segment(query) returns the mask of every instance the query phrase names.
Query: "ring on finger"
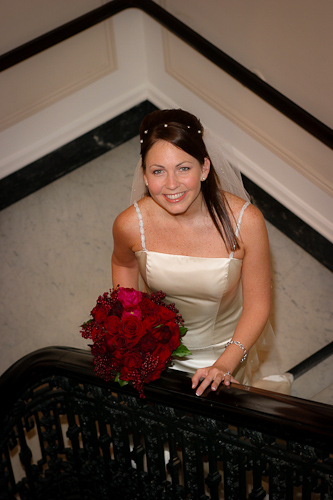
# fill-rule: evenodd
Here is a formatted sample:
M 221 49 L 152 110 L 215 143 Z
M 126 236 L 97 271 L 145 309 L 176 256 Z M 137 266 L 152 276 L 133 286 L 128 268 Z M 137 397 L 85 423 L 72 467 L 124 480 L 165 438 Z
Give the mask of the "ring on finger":
M 229 375 L 231 377 L 232 376 L 229 370 L 228 372 L 224 373 L 223 378 L 224 379 L 226 375 Z

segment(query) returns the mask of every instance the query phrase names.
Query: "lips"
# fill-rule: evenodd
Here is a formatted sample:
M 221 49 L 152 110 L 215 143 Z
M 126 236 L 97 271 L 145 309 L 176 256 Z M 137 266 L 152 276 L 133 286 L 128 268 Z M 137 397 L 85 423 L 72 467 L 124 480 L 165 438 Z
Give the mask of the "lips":
M 164 194 L 164 197 L 170 202 L 178 202 L 182 200 L 185 196 L 186 195 L 186 191 L 183 192 L 174 194 Z

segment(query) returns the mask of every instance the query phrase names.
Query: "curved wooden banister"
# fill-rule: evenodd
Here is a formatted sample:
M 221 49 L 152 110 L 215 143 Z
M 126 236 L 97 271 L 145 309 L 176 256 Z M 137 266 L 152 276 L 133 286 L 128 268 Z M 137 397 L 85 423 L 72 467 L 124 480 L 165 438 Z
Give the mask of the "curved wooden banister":
M 48 347 L 29 354 L 16 363 L 0 378 L 1 402 L 0 450 L 2 457 L 0 468 L 1 499 L 8 500 L 17 498 L 48 500 L 82 500 L 121 498 L 143 500 L 196 498 L 241 500 L 273 498 L 293 498 L 296 490 L 308 499 L 313 492 L 322 498 L 331 498 L 332 488 L 333 407 L 326 405 L 235 384 L 231 388 L 222 387 L 216 392 L 208 390 L 203 397 L 195 397 L 188 374 L 169 369 L 159 380 L 145 386 L 145 399 L 141 399 L 131 385 L 122 388 L 116 383 L 107 383 L 95 376 L 92 356 L 89 351 L 63 347 Z
M 286 116 L 329 147 L 333 149 L 333 133 L 332 129 L 282 94 L 211 43 L 151 0 L 114 0 L 37 38 L 0 56 L 0 71 L 7 69 L 20 62 L 103 21 L 116 14 L 129 8 L 138 8 L 150 16 L 216 65 Z
M 241 385 L 234 385 L 229 388 L 223 386 L 216 392 L 208 390 L 203 397 L 197 397 L 191 388 L 190 375 L 176 370 L 170 369 L 163 373 L 160 379 L 145 386 L 146 401 L 168 405 L 185 411 L 189 411 L 212 418 L 231 417 L 235 424 L 244 424 L 276 435 L 289 435 L 304 440 L 312 439 L 321 441 L 325 447 L 333 444 L 333 406 Z M 44 377 L 54 375 L 63 375 L 72 379 L 116 391 L 137 395 L 136 391 L 130 386 L 120 387 L 118 383 L 110 382 L 106 383 L 95 375 L 92 354 L 87 350 L 58 346 L 54 346 L 37 350 L 21 358 L 0 377 L 1 411 L 2 419 L 8 414 L 25 390 Z

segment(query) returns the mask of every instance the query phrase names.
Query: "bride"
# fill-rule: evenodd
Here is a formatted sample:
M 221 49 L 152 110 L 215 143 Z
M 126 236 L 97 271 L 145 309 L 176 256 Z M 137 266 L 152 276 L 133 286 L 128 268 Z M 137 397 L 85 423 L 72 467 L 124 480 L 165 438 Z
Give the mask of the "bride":
M 192 373 L 192 387 L 199 397 L 209 387 L 215 391 L 223 381 L 227 387 L 232 382 L 255 385 L 257 380 L 270 373 L 275 373 L 274 352 L 270 352 L 272 341 L 268 340 L 271 280 L 268 237 L 262 213 L 250 203 L 240 180 L 228 163 L 218 154 L 213 159 L 213 147 L 209 148 L 201 122 L 194 115 L 182 110 L 163 110 L 154 112 L 145 117 L 140 127 L 141 159 L 135 177 L 133 192 L 135 203 L 117 217 L 113 225 L 114 251 L 112 257 L 112 269 L 113 285 L 138 289 L 140 277 L 147 291 L 164 291 L 167 303 L 173 302 L 183 317 L 188 331 L 184 340 L 192 355 L 174 363 L 174 368 Z M 289 392 L 290 381 L 288 376 L 267 377 L 268 387 L 257 382 L 258 386 L 282 392 Z

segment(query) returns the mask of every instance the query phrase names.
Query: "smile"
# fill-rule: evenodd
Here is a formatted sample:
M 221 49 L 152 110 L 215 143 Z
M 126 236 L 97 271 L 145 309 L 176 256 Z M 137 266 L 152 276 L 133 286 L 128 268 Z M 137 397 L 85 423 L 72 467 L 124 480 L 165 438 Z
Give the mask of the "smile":
M 171 194 L 164 194 L 164 197 L 168 200 L 174 202 L 175 202 L 179 201 L 183 199 L 186 193 L 186 191 L 185 191 L 181 193 Z

